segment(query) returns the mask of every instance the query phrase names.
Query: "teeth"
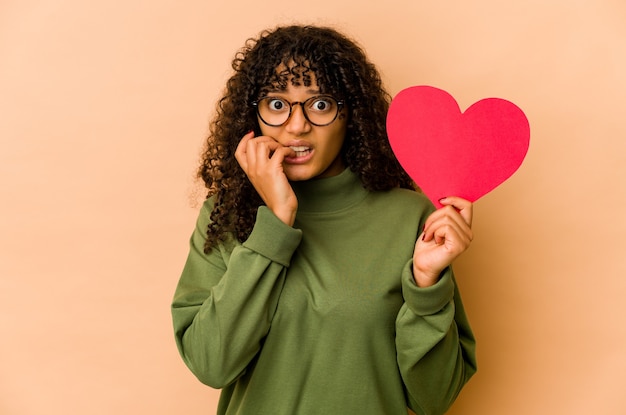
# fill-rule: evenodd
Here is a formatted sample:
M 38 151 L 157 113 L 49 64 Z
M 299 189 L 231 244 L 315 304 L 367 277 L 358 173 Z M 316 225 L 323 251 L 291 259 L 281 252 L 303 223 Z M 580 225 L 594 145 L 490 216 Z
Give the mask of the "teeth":
M 310 148 L 305 146 L 290 146 L 291 149 L 296 153 L 296 157 L 302 157 L 310 153 Z

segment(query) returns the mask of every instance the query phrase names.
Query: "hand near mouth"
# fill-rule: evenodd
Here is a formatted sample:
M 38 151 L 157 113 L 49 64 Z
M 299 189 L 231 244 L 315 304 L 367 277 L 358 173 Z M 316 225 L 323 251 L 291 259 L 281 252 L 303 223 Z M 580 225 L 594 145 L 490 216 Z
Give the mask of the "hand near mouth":
M 296 157 L 296 151 L 288 147 L 284 147 L 270 137 L 264 136 L 254 137 L 254 132 L 250 132 L 244 136 L 238 145 L 235 154 L 236 159 L 267 206 L 278 218 L 289 226 L 293 226 L 298 205 L 296 196 L 284 172 L 283 164 L 284 158 Z

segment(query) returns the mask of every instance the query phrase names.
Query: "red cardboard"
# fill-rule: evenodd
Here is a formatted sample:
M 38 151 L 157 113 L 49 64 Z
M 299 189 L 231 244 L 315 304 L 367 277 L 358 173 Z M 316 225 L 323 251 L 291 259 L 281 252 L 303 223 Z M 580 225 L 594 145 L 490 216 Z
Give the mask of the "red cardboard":
M 391 146 L 401 165 L 436 207 L 441 207 L 439 199 L 449 196 L 458 196 L 474 202 L 509 178 L 520 166 L 528 151 L 530 136 L 529 123 L 523 111 L 513 103 L 499 98 L 486 98 L 475 103 L 462 113 L 456 100 L 447 92 L 431 86 L 415 86 L 400 91 L 392 100 L 387 118 L 387 131 Z

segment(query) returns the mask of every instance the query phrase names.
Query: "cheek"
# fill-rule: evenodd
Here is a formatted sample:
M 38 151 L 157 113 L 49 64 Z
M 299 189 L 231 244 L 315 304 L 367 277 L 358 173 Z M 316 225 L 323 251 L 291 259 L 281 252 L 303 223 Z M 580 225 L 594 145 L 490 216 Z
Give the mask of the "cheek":
M 334 132 L 328 138 L 326 149 L 328 158 L 335 159 L 341 155 L 341 151 L 343 146 L 345 135 L 345 130 Z
M 261 135 L 267 135 L 268 131 L 267 132 L 267 127 L 257 116 L 257 126 L 261 133 Z
M 342 149 L 345 138 L 347 131 L 347 126 L 345 122 L 341 122 L 343 123 L 337 125 L 338 128 L 334 131 L 333 136 L 333 141 L 338 149 Z
M 276 135 L 276 128 L 265 125 L 264 123 L 259 120 L 258 122 L 258 126 L 261 134 L 259 135 L 273 137 Z

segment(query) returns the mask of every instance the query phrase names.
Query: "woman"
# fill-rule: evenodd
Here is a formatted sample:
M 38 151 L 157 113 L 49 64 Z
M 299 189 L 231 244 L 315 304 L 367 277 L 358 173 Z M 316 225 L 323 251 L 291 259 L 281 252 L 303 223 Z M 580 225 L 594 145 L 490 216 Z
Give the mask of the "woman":
M 207 185 L 208 195 L 191 238 L 189 255 L 175 293 L 172 310 L 177 345 L 185 362 L 202 383 L 222 389 L 218 414 L 407 414 L 407 407 L 419 414 L 439 414 L 446 411 L 475 370 L 475 344 L 449 264 L 469 246 L 471 238 L 472 203 L 456 197 L 445 198 L 439 211 L 418 191 L 395 159 L 386 137 L 385 122 L 389 101 L 378 73 L 357 44 L 331 28 L 290 26 L 263 32 L 258 39 L 249 41 L 233 60 L 234 73 L 228 81 L 211 128 L 199 174 Z

